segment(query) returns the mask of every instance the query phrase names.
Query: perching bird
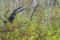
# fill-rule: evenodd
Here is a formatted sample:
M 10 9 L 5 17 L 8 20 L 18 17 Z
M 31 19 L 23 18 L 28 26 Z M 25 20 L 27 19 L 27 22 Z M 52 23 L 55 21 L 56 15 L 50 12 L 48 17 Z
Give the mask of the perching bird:
M 8 19 L 12 24 L 17 13 L 22 11 L 26 9 L 26 8 L 22 6 L 18 8 L 13 11 L 11 15 Z

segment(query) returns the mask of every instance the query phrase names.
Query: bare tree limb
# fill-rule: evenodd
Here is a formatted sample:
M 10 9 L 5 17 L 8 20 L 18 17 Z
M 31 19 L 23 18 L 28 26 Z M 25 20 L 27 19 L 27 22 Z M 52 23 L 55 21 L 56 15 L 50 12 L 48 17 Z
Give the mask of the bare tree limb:
M 30 14 L 30 20 L 32 20 L 32 17 L 37 7 L 38 7 L 37 0 L 33 0 L 32 3 L 32 10 Z

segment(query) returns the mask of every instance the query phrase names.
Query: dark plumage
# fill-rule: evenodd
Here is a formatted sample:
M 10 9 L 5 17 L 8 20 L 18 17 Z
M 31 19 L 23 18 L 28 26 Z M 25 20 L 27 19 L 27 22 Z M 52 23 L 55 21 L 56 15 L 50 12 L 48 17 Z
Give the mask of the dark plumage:
M 25 8 L 22 6 L 16 9 L 12 12 L 11 16 L 8 19 L 12 24 L 17 13 L 23 11 Z M 20 10 L 19 9 L 20 9 Z M 18 10 L 19 10 L 19 11 Z

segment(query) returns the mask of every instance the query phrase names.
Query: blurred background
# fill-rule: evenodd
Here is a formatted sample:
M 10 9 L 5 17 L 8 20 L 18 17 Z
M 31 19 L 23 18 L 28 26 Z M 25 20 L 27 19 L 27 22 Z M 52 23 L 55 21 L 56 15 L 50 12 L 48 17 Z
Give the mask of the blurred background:
M 0 40 L 60 40 L 60 0 L 0 0 Z M 10 22 L 8 18 L 10 17 L 15 20 L 12 21 L 14 22 L 12 23 Z M 18 13 L 19 9 L 22 10 L 22 11 L 20 13 L 19 11 Z M 15 11 L 14 13 L 14 9 L 15 10 L 18 9 L 17 11 L 18 12 Z M 24 10 L 21 9 L 27 8 Z M 18 7 L 23 6 L 20 8 Z M 12 18 L 12 16 L 14 16 L 13 17 L 15 18 Z

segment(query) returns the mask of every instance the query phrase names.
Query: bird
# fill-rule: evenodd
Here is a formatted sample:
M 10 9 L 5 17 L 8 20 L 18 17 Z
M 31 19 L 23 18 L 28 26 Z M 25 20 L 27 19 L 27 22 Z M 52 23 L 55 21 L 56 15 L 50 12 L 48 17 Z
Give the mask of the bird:
M 17 13 L 22 11 L 26 9 L 25 7 L 21 6 L 19 8 L 15 9 L 12 13 L 8 18 L 8 19 L 12 24 L 14 20 Z

